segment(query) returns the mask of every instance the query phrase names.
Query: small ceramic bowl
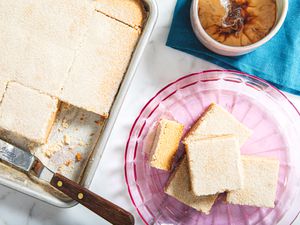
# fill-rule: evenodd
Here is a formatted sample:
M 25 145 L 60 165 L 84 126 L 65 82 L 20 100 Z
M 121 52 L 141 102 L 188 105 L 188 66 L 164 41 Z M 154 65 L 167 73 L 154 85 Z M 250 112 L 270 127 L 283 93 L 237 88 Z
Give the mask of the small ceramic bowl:
M 281 27 L 286 17 L 287 12 L 288 8 L 288 0 L 276 0 L 277 8 L 277 12 L 275 24 L 269 34 L 257 42 L 250 45 L 244 46 L 231 46 L 225 45 L 217 41 L 207 34 L 201 24 L 198 14 L 198 4 L 199 0 L 193 0 L 190 13 L 191 19 L 191 23 L 195 34 L 202 44 L 212 51 L 218 54 L 228 56 L 236 56 L 245 54 L 250 52 L 261 46 L 270 40 L 278 31 Z

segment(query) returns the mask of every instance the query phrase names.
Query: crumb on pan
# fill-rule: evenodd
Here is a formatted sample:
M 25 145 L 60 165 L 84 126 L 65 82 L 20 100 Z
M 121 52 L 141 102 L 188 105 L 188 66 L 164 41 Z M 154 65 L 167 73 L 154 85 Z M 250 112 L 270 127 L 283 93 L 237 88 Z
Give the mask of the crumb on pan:
M 62 127 L 67 129 L 68 127 L 69 129 L 69 125 L 66 119 L 64 118 L 62 121 Z
M 45 155 L 49 158 L 53 157 L 52 156 L 52 150 L 51 152 L 48 148 L 45 152 Z
M 69 110 L 71 107 L 71 105 L 67 103 L 66 103 L 64 104 L 63 105 L 64 109 Z
M 34 150 L 34 149 L 36 145 L 36 144 L 32 142 L 27 145 L 27 146 L 30 151 Z
M 68 135 L 64 135 L 63 143 L 66 145 L 70 145 L 70 141 L 71 141 L 69 136 Z
M 69 167 L 72 162 L 72 160 L 67 160 L 63 163 L 68 167 Z
M 101 120 L 98 120 L 94 121 L 97 125 L 101 126 L 102 122 Z
M 79 139 L 79 144 L 78 142 L 79 146 L 85 146 L 86 143 L 84 141 L 80 140 Z
M 75 156 L 76 160 L 76 162 L 80 162 L 82 160 L 82 156 L 80 152 L 77 152 Z
M 57 172 L 61 174 L 63 173 L 63 169 L 61 164 L 57 169 Z
M 54 144 L 54 145 L 48 147 L 45 152 L 46 157 L 51 158 L 54 154 L 55 153 L 61 149 L 62 147 L 62 146 L 59 142 L 58 144 Z

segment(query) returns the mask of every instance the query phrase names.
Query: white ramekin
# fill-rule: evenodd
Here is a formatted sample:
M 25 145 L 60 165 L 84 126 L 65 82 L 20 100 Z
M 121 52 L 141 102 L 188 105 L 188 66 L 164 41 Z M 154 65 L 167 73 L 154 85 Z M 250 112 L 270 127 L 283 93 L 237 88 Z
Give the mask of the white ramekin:
M 194 32 L 203 45 L 212 51 L 218 54 L 228 56 L 236 56 L 245 54 L 250 52 L 254 50 L 269 41 L 278 31 L 281 27 L 286 17 L 287 12 L 288 8 L 288 0 L 276 0 L 277 6 L 277 14 L 275 23 L 272 29 L 269 34 L 262 39 L 255 43 L 250 45 L 244 46 L 235 47 L 222 44 L 214 39 L 208 35 L 202 26 L 198 14 L 198 4 L 199 0 L 193 0 L 190 13 L 191 22 Z

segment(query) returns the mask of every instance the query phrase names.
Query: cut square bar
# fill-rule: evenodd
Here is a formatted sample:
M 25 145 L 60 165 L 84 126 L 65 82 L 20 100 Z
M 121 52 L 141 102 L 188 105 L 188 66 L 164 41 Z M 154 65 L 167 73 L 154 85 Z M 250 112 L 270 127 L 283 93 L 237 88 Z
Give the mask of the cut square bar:
M 189 167 L 192 189 L 195 195 L 199 196 L 206 195 L 210 195 L 227 191 L 241 189 L 243 181 L 239 144 L 235 136 L 231 135 L 225 135 L 223 136 L 218 136 L 206 138 L 197 138 L 185 143 Z
M 9 82 L 0 107 L 0 129 L 9 132 L 13 133 L 26 139 L 30 141 L 42 144 L 46 142 L 56 116 L 58 108 L 58 101 L 57 99 L 41 93 L 35 90 L 26 87 L 18 83 L 14 82 Z

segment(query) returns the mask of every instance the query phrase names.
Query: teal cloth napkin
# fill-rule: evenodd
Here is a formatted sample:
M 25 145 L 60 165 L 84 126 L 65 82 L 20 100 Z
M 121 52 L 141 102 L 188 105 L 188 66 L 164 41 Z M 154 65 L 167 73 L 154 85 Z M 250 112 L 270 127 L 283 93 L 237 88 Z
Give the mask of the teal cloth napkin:
M 194 34 L 191 26 L 190 17 L 190 12 L 191 0 L 178 0 L 176 6 L 172 23 L 167 42 L 167 46 L 183 51 L 216 64 L 227 69 L 236 69 L 254 75 L 258 76 L 268 81 L 279 88 L 285 91 L 300 95 L 300 0 L 289 0 L 289 8 L 287 16 L 283 26 L 273 39 L 253 52 L 245 55 L 244 56 L 232 57 L 221 56 L 212 52 L 203 46 L 198 40 Z

